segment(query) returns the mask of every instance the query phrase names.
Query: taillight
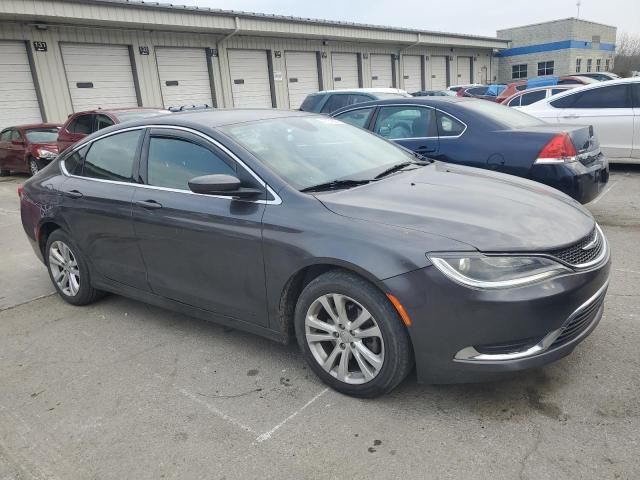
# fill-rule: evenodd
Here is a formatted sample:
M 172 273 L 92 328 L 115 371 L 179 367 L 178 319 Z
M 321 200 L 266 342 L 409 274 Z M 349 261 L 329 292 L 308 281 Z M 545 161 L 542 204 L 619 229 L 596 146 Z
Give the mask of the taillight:
M 23 196 L 24 191 L 24 187 L 23 185 L 19 185 L 17 191 L 18 195 L 20 199 L 21 201 Z
M 569 162 L 577 161 L 577 153 L 568 133 L 564 132 L 556 135 L 546 144 L 539 154 L 535 162 L 538 164 L 562 163 Z

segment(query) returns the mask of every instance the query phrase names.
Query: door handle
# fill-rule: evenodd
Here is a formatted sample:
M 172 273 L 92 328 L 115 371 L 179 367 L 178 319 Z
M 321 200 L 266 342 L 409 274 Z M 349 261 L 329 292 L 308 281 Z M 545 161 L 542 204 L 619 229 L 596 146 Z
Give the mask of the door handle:
M 73 190 L 69 191 L 65 191 L 64 194 L 67 197 L 73 199 L 78 199 L 83 197 L 83 195 L 80 191 L 76 190 Z
M 437 150 L 436 149 L 427 147 L 418 147 L 420 148 L 416 148 L 415 152 L 419 153 L 420 154 L 433 153 Z
M 572 115 L 566 115 L 561 117 L 561 118 L 565 118 L 572 119 L 579 118 L 579 116 L 574 114 L 570 114 Z
M 162 204 L 159 203 L 154 200 L 146 200 L 144 201 L 137 201 L 136 204 L 137 205 L 143 208 L 148 209 L 157 209 L 162 208 Z

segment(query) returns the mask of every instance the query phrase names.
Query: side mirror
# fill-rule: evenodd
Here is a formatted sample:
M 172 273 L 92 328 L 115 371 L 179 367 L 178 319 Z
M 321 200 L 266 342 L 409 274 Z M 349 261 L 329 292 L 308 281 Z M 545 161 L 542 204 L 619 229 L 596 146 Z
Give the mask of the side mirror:
M 241 187 L 241 181 L 233 175 L 219 174 L 207 175 L 194 178 L 187 183 L 192 192 L 202 194 L 224 196 L 243 199 L 249 199 L 258 197 L 265 193 L 262 189 L 246 187 Z

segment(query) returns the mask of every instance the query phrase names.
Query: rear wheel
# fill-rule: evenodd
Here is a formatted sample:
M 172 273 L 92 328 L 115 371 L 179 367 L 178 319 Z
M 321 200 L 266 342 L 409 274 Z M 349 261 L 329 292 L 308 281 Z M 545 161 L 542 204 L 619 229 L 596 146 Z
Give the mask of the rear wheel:
M 408 333 L 393 306 L 381 291 L 365 280 L 348 272 L 335 270 L 322 275 L 309 283 L 300 296 L 295 312 L 296 334 L 299 345 L 307 362 L 314 371 L 323 381 L 336 390 L 349 395 L 360 397 L 374 397 L 391 391 L 406 377 L 412 366 L 412 354 Z
M 87 264 L 79 250 L 70 238 L 62 230 L 56 230 L 49 236 L 45 251 L 45 256 L 50 277 L 57 291 L 64 300 L 74 305 L 85 305 L 93 302 L 102 296 L 102 292 L 93 288 L 90 283 L 89 272 Z

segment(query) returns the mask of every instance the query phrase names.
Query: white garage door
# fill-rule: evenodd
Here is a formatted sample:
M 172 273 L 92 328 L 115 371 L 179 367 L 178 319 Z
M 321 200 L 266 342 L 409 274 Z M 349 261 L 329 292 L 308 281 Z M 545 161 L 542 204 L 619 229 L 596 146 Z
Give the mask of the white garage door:
M 61 44 L 61 50 L 74 112 L 99 108 L 125 108 L 138 106 L 128 46 L 80 44 Z
M 403 58 L 403 73 L 404 89 L 410 93 L 422 90 L 422 65 L 421 56 L 413 55 L 405 55 Z
M 286 70 L 290 109 L 298 109 L 308 94 L 319 91 L 319 82 L 317 60 L 317 56 L 315 52 L 285 52 Z
M 335 89 L 344 89 L 359 88 L 358 61 L 357 54 L 347 53 L 332 53 L 332 67 Z
M 1 41 L 0 46 L 0 129 L 10 126 L 40 122 L 42 119 L 32 75 L 27 55 L 26 47 L 24 42 L 15 42 Z
M 188 105 L 197 105 L 206 104 L 213 107 L 213 101 L 206 55 L 206 50 L 199 48 L 180 48 L 159 47 L 155 49 L 164 107 Z
M 457 57 L 457 82 L 460 84 L 467 84 L 471 83 L 471 57 Z
M 272 102 L 267 56 L 267 52 L 263 50 L 228 50 L 229 69 L 230 73 L 232 87 L 233 105 L 236 107 L 269 108 L 273 107 Z
M 390 54 L 372 54 L 370 57 L 370 61 L 372 81 L 372 87 L 393 87 L 392 58 Z
M 436 90 L 441 90 L 447 88 L 447 66 L 446 57 L 442 56 L 432 56 L 430 60 L 431 78 L 431 89 Z

